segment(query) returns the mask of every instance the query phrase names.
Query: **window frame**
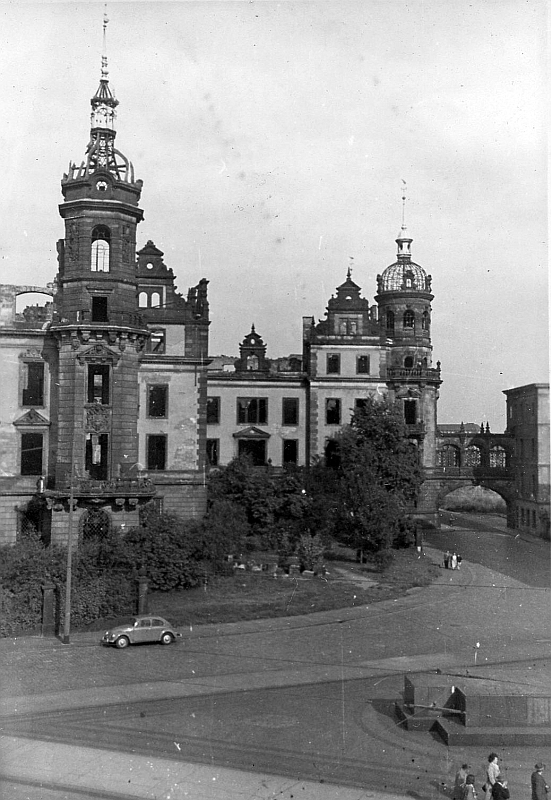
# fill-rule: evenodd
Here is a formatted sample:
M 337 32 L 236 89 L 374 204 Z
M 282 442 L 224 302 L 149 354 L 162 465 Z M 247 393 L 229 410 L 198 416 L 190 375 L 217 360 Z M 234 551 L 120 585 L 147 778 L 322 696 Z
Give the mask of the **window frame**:
M 293 464 L 298 464 L 299 456 L 299 439 L 282 439 L 282 465 Z M 286 449 L 288 450 L 291 445 L 295 446 L 294 447 L 294 459 L 286 458 Z
M 22 384 L 20 405 L 23 407 L 45 407 L 45 389 L 46 375 L 45 362 L 41 360 L 28 360 L 22 361 Z M 37 389 L 38 398 L 36 402 L 31 402 L 27 394 L 30 390 L 30 383 L 31 369 L 37 366 L 41 366 L 41 376 L 38 380 L 38 391 Z
M 296 397 L 282 397 L 282 426 L 287 427 L 296 427 L 299 425 L 300 415 L 300 398 Z M 289 404 L 293 404 L 294 413 L 290 413 Z
M 167 419 L 169 415 L 169 385 L 165 383 L 152 383 L 147 385 L 146 408 L 146 417 L 149 419 Z M 152 406 L 156 401 L 152 400 L 152 396 L 153 392 L 158 392 L 163 389 L 164 395 L 164 402 L 163 413 L 158 414 L 156 413 L 152 413 Z
M 168 444 L 168 436 L 165 434 L 146 434 L 146 451 L 145 455 L 146 459 L 146 470 L 152 472 L 165 472 L 167 468 Z M 151 443 L 155 440 L 157 443 L 164 442 L 163 465 L 162 467 L 156 466 L 150 466 L 153 460 L 151 457 Z
M 221 396 L 207 396 L 206 405 L 206 421 L 207 425 L 216 424 L 220 424 L 221 408 Z M 215 405 L 216 413 L 212 413 L 212 408 L 210 411 L 210 419 L 209 416 L 209 405 Z
M 210 437 L 206 439 L 206 457 L 207 465 L 211 467 L 218 467 L 220 460 L 220 438 L 210 438 Z
M 22 431 L 20 435 L 20 446 L 19 463 L 20 475 L 25 476 L 40 476 L 44 474 L 44 462 L 45 436 L 43 431 L 28 431 Z M 38 449 L 36 446 L 24 448 L 24 442 L 26 436 L 27 438 L 32 437 L 40 437 L 40 468 L 37 472 L 33 469 L 24 469 L 24 453 L 28 453 Z
M 327 353 L 326 356 L 326 375 L 341 375 L 341 353 Z M 329 367 L 332 361 L 334 366 Z
M 107 364 L 94 364 L 88 363 L 87 378 L 87 389 L 86 396 L 88 405 L 94 405 L 109 406 L 111 403 L 111 366 Z M 96 402 L 95 387 L 93 379 L 93 375 L 103 375 L 101 387 L 101 402 Z
M 342 403 L 341 398 L 326 398 L 325 403 L 325 425 L 342 425 Z M 334 413 L 338 417 L 338 421 L 330 421 L 329 416 Z M 331 403 L 336 403 L 334 411 L 330 410 L 329 405 Z
M 356 374 L 358 375 L 365 374 L 370 375 L 370 355 L 362 355 L 357 355 L 356 360 Z M 360 363 L 365 363 L 367 368 L 365 369 L 360 369 Z
M 237 424 L 242 425 L 264 425 L 268 424 L 268 397 L 253 397 L 245 396 L 236 398 L 236 416 Z M 256 414 L 251 414 L 251 404 L 256 404 Z M 246 402 L 250 405 L 246 409 L 242 404 Z M 252 419 L 253 415 L 257 418 Z

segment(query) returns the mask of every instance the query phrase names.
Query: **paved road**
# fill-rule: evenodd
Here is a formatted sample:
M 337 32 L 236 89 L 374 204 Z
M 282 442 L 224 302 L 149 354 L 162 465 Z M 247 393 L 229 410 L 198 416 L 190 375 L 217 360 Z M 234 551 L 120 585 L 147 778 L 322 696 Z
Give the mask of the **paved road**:
M 447 748 L 426 734 L 402 732 L 390 712 L 392 701 L 399 698 L 407 671 L 473 669 L 474 642 L 481 641 L 477 662 L 492 672 L 495 663 L 506 666 L 509 675 L 525 682 L 549 674 L 551 607 L 549 590 L 476 564 L 467 557 L 466 545 L 476 539 L 466 530 L 434 535 L 459 535 L 465 561 L 460 573 L 443 570 L 436 584 L 397 600 L 308 617 L 199 628 L 185 632 L 183 643 L 168 648 L 145 646 L 121 651 L 101 648 L 91 636 L 74 637 L 70 647 L 42 640 L 1 642 L 0 735 L 5 736 L 8 775 L 23 769 L 28 746 L 55 759 L 57 777 L 49 776 L 42 789 L 34 787 L 31 762 L 20 776 L 21 783 L 0 783 L 5 796 L 18 798 L 15 787 L 24 788 L 21 798 L 88 798 L 90 788 L 98 790 L 96 797 L 111 797 L 110 774 L 119 796 L 175 798 L 174 779 L 158 777 L 184 770 L 187 787 L 201 770 L 241 776 L 235 793 L 215 794 L 213 788 L 200 794 L 197 783 L 179 798 L 300 797 L 325 798 L 352 797 L 342 792 L 358 788 L 357 798 L 383 791 L 438 800 L 458 761 L 467 759 L 481 776 L 485 752 L 478 748 Z M 524 776 L 542 753 L 512 748 L 500 751 L 511 780 L 514 800 L 529 800 Z M 510 567 L 509 549 L 515 537 L 493 536 L 505 566 Z M 99 763 L 105 763 L 101 794 L 94 782 Z M 146 795 L 147 777 L 154 768 L 158 785 Z M 536 542 L 531 561 L 534 571 L 542 555 Z M 78 792 L 67 794 L 66 782 L 78 782 Z M 124 765 L 132 765 L 125 789 Z M 530 565 L 529 548 L 520 559 Z M 256 774 L 258 780 L 252 789 L 248 779 Z M 275 785 L 265 776 L 282 776 Z M 140 769 L 140 790 L 134 778 Z M 298 793 L 296 780 L 305 782 Z
M 505 518 L 498 516 L 470 514 L 451 512 L 442 512 L 441 516 L 443 524 L 441 531 L 428 533 L 425 540 L 431 545 L 441 549 L 459 552 L 464 558 L 514 578 L 531 586 L 544 587 L 551 587 L 551 544 L 538 538 L 521 534 L 514 530 L 506 528 Z

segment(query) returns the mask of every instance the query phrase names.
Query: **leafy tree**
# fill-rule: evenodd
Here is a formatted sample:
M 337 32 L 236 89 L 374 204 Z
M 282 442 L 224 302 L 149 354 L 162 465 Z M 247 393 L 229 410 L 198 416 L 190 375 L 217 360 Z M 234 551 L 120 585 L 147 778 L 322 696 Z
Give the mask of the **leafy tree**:
M 212 476 L 209 483 L 209 505 L 221 500 L 231 501 L 243 509 L 253 534 L 266 535 L 283 522 L 292 523 L 303 518 L 309 505 L 300 471 L 292 471 L 276 472 L 269 468 L 255 467 L 249 457 L 240 457 L 231 462 Z
M 422 479 L 416 446 L 408 439 L 400 408 L 386 399 L 367 399 L 363 408 L 356 411 L 349 425 L 344 427 L 336 437 L 336 473 L 338 481 L 337 508 L 335 524 L 335 536 L 348 545 L 372 555 L 388 549 L 403 536 L 408 527 L 407 515 L 415 502 Z

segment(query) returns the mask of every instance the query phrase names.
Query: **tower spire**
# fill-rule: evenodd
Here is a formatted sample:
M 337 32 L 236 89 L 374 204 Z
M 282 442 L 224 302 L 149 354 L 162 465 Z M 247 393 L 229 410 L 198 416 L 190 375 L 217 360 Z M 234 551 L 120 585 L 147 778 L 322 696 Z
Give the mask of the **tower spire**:
M 108 80 L 107 55 L 107 40 L 106 35 L 107 25 L 109 21 L 107 14 L 107 6 L 106 3 L 104 7 L 103 24 L 103 32 L 102 55 L 102 63 L 101 74 L 102 80 Z
M 405 221 L 405 213 L 407 194 L 407 185 L 405 180 L 401 178 L 402 182 L 402 220 L 401 229 L 396 241 L 398 245 L 398 257 L 402 259 L 411 259 L 411 245 L 412 239 L 408 236 Z

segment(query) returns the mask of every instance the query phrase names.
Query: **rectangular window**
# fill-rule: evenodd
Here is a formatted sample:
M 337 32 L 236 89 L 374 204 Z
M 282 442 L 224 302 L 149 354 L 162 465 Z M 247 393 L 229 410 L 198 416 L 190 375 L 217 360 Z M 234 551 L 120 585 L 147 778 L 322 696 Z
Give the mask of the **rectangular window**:
M 160 354 L 164 354 L 166 349 L 166 332 L 163 330 L 152 330 L 146 346 L 146 352 Z
M 364 398 L 356 398 L 355 401 L 354 407 L 355 411 L 358 411 L 363 410 L 366 408 L 367 400 Z
M 109 478 L 109 445 L 108 434 L 87 434 L 86 440 L 85 461 L 85 468 L 92 480 L 105 480 Z
M 206 439 L 206 447 L 207 463 L 211 466 L 217 466 L 219 462 L 219 439 Z
M 147 465 L 147 469 L 153 471 L 162 471 L 166 469 L 166 461 L 167 439 L 166 435 L 147 435 L 147 452 L 146 457 Z
M 166 418 L 168 415 L 168 385 L 148 385 L 147 410 L 147 416 L 151 418 Z
M 21 475 L 42 475 L 43 467 L 43 433 L 26 433 L 21 435 L 21 460 L 20 469 Z
M 299 398 L 283 398 L 282 403 L 282 424 L 285 426 L 297 426 L 299 423 Z
M 340 374 L 340 354 L 327 354 L 327 374 Z
M 87 401 L 88 403 L 108 405 L 110 401 L 109 382 L 110 384 L 110 367 L 107 365 L 88 365 L 88 380 Z
M 268 398 L 237 398 L 237 420 L 238 424 L 266 424 L 268 412 Z
M 220 424 L 220 397 L 207 397 L 207 405 L 206 409 L 207 417 L 207 424 Z
M 411 425 L 415 425 L 417 422 L 417 404 L 415 400 L 404 400 L 404 419 L 406 424 Z
M 283 464 L 297 464 L 298 460 L 298 440 L 285 439 L 287 440 L 283 440 Z
M 341 400 L 339 399 L 331 398 L 326 400 L 326 424 L 330 425 L 337 424 L 341 424 Z
M 108 322 L 108 301 L 107 297 L 92 297 L 92 322 Z
M 367 355 L 362 355 L 357 357 L 356 366 L 356 370 L 357 374 L 370 374 L 370 357 Z
M 22 406 L 44 406 L 44 362 L 28 362 L 24 364 L 25 372 L 25 384 L 22 394 Z

